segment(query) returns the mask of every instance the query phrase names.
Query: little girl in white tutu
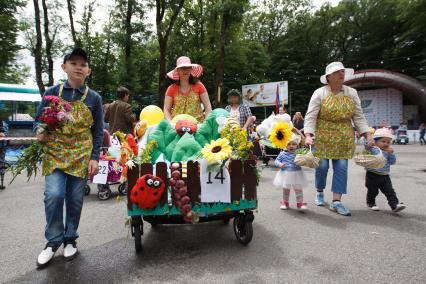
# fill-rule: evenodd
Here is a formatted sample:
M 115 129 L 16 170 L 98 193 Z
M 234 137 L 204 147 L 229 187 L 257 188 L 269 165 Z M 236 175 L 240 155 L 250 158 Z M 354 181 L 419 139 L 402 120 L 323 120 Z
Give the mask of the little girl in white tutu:
M 300 135 L 293 134 L 291 140 L 288 144 L 286 151 L 281 151 L 275 161 L 275 166 L 280 168 L 274 179 L 273 183 L 276 187 L 283 188 L 283 199 L 281 203 L 280 209 L 285 210 L 289 208 L 289 200 L 290 190 L 293 189 L 295 193 L 296 199 L 297 208 L 301 210 L 306 210 L 307 208 L 306 203 L 303 202 L 303 187 L 306 186 L 306 179 L 303 172 L 301 167 L 295 164 L 294 161 L 296 155 L 295 151 L 299 148 L 299 146 L 301 139 Z

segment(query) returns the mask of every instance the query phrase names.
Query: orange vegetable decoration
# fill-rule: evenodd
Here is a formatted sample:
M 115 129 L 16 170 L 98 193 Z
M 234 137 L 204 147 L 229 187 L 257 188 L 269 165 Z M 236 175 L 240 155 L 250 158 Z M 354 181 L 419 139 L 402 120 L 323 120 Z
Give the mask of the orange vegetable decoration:
M 138 154 L 138 146 L 133 136 L 134 135 L 128 134 L 127 135 L 127 142 L 129 146 L 132 150 L 135 156 L 139 155 Z

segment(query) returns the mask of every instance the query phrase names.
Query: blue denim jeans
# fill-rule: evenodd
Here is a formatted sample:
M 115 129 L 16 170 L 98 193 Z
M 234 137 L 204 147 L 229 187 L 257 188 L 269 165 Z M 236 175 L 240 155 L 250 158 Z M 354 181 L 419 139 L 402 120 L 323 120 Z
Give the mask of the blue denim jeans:
M 347 188 L 348 160 L 344 159 L 340 159 L 338 160 L 332 160 L 333 170 L 332 186 L 331 190 L 333 193 L 346 194 L 347 192 Z M 327 177 L 329 166 L 329 159 L 321 159 L 320 164 L 318 168 L 316 168 L 315 175 L 315 184 L 316 188 L 321 190 L 325 189 L 326 185 Z
M 80 219 L 82 209 L 84 194 L 84 187 L 86 184 L 86 178 L 77 177 L 67 174 L 57 168 L 52 174 L 45 176 L 45 188 L 44 199 L 46 220 L 45 237 L 48 242 L 48 246 L 58 247 L 65 241 L 72 241 L 79 237 L 77 231 Z M 65 212 L 66 216 L 64 221 L 63 215 L 64 213 L 64 201 L 65 203 Z

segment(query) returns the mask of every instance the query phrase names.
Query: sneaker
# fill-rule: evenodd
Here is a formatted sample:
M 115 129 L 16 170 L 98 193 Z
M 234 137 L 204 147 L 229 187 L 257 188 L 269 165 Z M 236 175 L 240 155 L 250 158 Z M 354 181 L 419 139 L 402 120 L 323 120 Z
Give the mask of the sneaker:
M 287 201 L 281 201 L 280 204 L 281 204 L 280 207 L 281 210 L 287 210 L 289 207 L 289 202 Z
M 367 205 L 368 207 L 369 208 L 373 211 L 380 211 L 380 209 L 377 205 L 373 204 L 375 205 Z
M 307 203 L 297 203 L 297 208 L 302 211 L 307 210 Z
M 338 213 L 339 214 L 345 216 L 351 216 L 351 214 L 349 210 L 344 206 L 342 202 L 338 201 L 334 201 L 330 206 L 330 210 L 331 210 Z
M 318 206 L 324 206 L 325 203 L 324 198 L 324 192 L 318 192 L 316 193 L 315 204 Z
M 53 258 L 56 252 L 57 248 L 56 248 L 49 246 L 46 245 L 46 246 L 38 256 L 37 261 L 37 267 L 40 268 L 46 267 L 50 262 Z
M 399 212 L 405 209 L 406 207 L 406 205 L 402 203 L 400 203 L 396 205 L 396 207 L 391 210 L 394 212 Z
M 77 247 L 76 246 L 76 242 L 74 241 L 69 241 L 71 242 L 66 242 L 64 245 L 64 257 L 66 261 L 70 261 L 76 257 L 78 253 Z

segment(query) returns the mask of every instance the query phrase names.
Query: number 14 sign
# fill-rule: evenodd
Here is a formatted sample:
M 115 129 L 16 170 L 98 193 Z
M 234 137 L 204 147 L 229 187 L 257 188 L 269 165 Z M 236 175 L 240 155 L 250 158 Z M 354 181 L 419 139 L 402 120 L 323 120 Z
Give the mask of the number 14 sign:
M 230 190 L 231 186 L 230 181 L 230 176 L 229 172 L 226 167 L 223 167 L 221 171 L 217 172 L 207 172 L 207 160 L 200 160 L 200 171 L 201 193 L 201 202 L 211 203 L 214 202 L 218 202 L 231 203 L 231 194 Z

